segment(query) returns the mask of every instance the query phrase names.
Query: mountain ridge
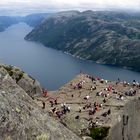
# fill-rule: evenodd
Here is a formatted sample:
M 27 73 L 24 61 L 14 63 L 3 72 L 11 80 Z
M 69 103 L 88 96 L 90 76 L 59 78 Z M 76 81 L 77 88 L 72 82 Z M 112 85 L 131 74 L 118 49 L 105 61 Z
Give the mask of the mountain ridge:
M 52 13 L 38 13 L 34 14 L 30 14 L 26 16 L 0 16 L 0 32 L 3 32 L 5 29 L 14 24 L 16 24 L 20 22 L 24 22 L 30 26 L 34 27 L 40 24 L 41 24 L 41 23 L 44 19 L 50 15 L 52 15 Z
M 71 54 L 74 56 L 89 60 L 96 61 L 100 63 L 109 64 L 118 66 L 125 67 L 138 71 L 140 71 L 140 45 L 139 47 L 140 41 L 140 28 L 139 24 L 140 20 L 140 15 L 132 13 L 108 12 L 98 12 L 88 11 L 80 12 L 74 11 L 72 12 L 64 12 L 51 16 L 43 21 L 40 25 L 33 29 L 25 38 L 27 40 L 36 41 L 41 43 L 46 46 L 66 52 Z

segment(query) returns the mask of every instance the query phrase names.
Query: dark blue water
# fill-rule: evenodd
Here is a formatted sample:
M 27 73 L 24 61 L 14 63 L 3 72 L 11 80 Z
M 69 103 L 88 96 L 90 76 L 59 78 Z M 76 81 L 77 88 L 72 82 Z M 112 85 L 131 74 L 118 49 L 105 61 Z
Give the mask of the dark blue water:
M 91 74 L 111 80 L 115 80 L 119 77 L 123 80 L 131 81 L 134 79 L 140 81 L 140 73 L 115 67 L 103 65 L 92 62 L 85 61 L 74 58 L 59 51 L 49 48 L 43 46 L 43 45 L 33 42 L 25 41 L 24 38 L 26 34 L 30 32 L 33 29 L 27 25 L 23 23 L 19 23 L 21 24 L 14 25 L 10 27 L 5 31 L 4 32 L 0 32 L 0 62 L 14 65 L 19 67 L 40 81 L 41 84 L 45 87 L 50 90 L 54 90 L 58 88 L 70 80 L 77 74 L 82 70 L 83 71 L 88 73 Z

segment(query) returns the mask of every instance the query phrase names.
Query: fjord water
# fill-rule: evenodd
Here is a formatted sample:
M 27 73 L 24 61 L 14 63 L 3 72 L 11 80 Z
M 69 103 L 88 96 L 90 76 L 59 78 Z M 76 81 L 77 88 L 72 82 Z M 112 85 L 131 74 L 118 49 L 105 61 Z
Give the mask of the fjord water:
M 135 79 L 135 80 L 140 81 L 140 73 L 124 69 L 106 65 L 96 64 L 97 63 L 81 60 L 80 60 L 69 55 L 65 54 L 61 52 L 44 46 L 38 43 L 26 41 L 24 38 L 32 29 L 31 27 L 24 23 L 20 23 L 7 28 L 4 32 L 0 32 L 0 62 L 13 65 L 19 67 L 29 74 L 35 78 L 39 80 L 42 85 L 49 90 L 54 90 L 58 88 L 73 78 L 77 74 L 82 70 L 84 72 L 91 74 L 110 80 L 117 80 L 119 76 L 121 80 L 131 81 Z

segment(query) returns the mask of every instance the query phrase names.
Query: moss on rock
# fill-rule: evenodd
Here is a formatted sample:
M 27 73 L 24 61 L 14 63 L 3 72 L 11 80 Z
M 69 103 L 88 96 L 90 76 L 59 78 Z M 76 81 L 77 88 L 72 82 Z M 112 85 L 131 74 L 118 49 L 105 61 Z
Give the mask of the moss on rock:
M 36 137 L 38 138 L 35 139 L 40 140 L 49 140 L 50 136 L 47 134 L 42 134 Z
M 109 127 L 94 127 L 90 129 L 90 135 L 89 136 L 96 140 L 105 140 L 105 139 L 108 135 L 109 131 Z
M 21 73 L 17 76 L 19 77 L 16 77 L 16 83 L 23 77 L 23 73 Z

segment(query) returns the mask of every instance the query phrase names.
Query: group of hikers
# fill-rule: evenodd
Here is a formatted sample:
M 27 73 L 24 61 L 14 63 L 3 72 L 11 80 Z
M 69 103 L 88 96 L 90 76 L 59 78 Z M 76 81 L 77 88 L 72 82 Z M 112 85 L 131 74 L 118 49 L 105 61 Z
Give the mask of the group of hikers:
M 92 116 L 90 117 L 94 116 L 94 114 L 102 109 L 104 105 L 108 100 L 108 99 L 111 95 L 115 95 L 114 97 L 118 100 L 124 100 L 124 97 L 127 96 L 134 96 L 138 93 L 137 92 L 135 88 L 140 88 L 140 83 L 134 80 L 133 80 L 132 84 L 128 83 L 125 81 L 121 82 L 119 78 L 118 77 L 118 81 L 114 85 L 110 82 L 106 80 L 96 77 L 98 78 L 96 78 L 90 75 L 86 75 L 85 74 L 86 78 L 90 79 L 93 84 L 89 89 L 90 92 L 89 93 L 94 91 L 95 95 L 102 100 L 98 103 L 97 101 L 91 102 L 90 98 L 92 98 L 92 95 L 88 95 L 88 94 L 84 97 L 81 98 L 81 102 L 85 104 L 74 106 L 78 108 L 77 109 L 75 119 L 79 119 L 80 117 L 80 113 L 85 112 L 87 112 L 89 117 Z M 61 117 L 71 112 L 71 110 L 72 106 L 55 98 L 48 97 L 48 95 L 47 90 L 43 90 L 43 97 L 47 97 L 49 98 L 50 108 L 50 113 L 57 117 L 57 118 L 61 119 Z M 87 81 L 83 78 L 82 80 L 74 84 L 70 84 L 74 91 L 84 89 L 84 85 L 86 82 Z M 120 84 L 125 87 L 129 85 L 130 89 L 124 92 L 120 92 L 115 89 L 115 86 L 119 85 Z M 111 108 L 108 108 L 108 110 L 102 112 L 101 116 L 106 117 L 110 115 L 111 113 Z M 96 82 L 106 85 L 106 87 L 102 89 L 99 90 L 96 84 Z M 45 102 L 42 102 L 42 107 L 44 110 L 45 106 Z M 75 99 L 75 95 L 73 94 L 72 93 L 71 98 Z
M 59 108 L 55 106 L 50 110 L 50 113 L 59 118 L 60 120 L 62 116 L 68 114 L 66 113 L 70 113 L 71 107 L 70 109 L 70 105 L 69 107 L 66 103 L 61 103 L 61 107 Z M 55 103 L 55 105 L 56 105 L 56 104 Z

